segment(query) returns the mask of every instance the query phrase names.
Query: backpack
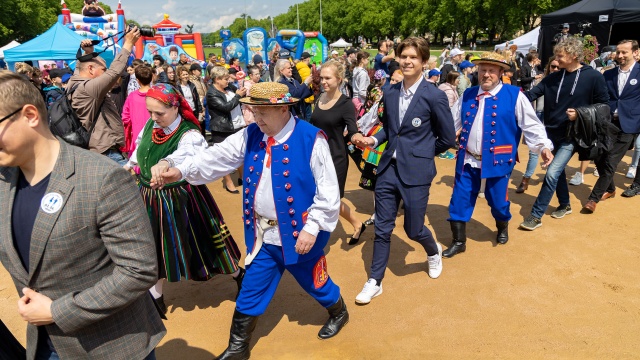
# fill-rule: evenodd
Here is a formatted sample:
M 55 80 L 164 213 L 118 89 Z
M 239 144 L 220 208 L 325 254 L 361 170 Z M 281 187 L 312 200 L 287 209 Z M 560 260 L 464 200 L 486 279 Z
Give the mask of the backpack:
M 80 84 L 76 84 L 62 96 L 51 104 L 48 113 L 49 126 L 52 133 L 56 136 L 61 138 L 66 142 L 72 145 L 87 149 L 89 148 L 89 141 L 92 133 L 97 121 L 100 111 L 97 112 L 96 117 L 88 130 L 84 127 L 72 107 L 70 98 Z

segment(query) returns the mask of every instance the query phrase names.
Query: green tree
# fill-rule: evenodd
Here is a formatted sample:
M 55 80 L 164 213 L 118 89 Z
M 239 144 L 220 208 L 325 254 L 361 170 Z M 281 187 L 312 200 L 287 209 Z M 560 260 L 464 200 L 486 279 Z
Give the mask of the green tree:
M 24 42 L 44 32 L 57 21 L 57 15 L 60 14 L 61 8 L 59 0 L 0 0 L 0 32 L 0 45 L 3 45 L 13 40 Z

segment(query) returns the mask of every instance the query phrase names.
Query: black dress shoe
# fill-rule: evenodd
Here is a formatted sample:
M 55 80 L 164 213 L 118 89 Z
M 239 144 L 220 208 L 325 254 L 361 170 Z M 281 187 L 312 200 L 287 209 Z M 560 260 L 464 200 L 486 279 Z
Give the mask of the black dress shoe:
M 450 258 L 456 255 L 456 254 L 464 252 L 466 249 L 466 223 L 458 221 L 451 221 L 450 226 L 452 231 L 453 237 L 452 245 L 449 248 L 442 252 L 442 256 L 446 258 Z
M 362 234 L 366 229 L 367 225 L 364 223 L 362 223 L 359 234 L 357 238 L 352 236 L 348 241 L 348 245 L 354 245 L 358 243 L 360 238 L 362 235 Z
M 497 235 L 496 240 L 498 244 L 506 244 L 508 241 L 508 221 L 496 221 L 496 226 L 498 230 L 498 234 Z
M 228 192 L 234 194 L 239 194 L 239 190 L 235 189 L 236 190 L 230 190 L 230 189 L 225 186 L 227 185 L 223 185 L 223 188 Z
M 348 323 L 349 319 L 349 314 L 347 310 L 346 305 L 342 297 L 341 296 L 337 303 L 326 309 L 329 313 L 330 317 L 325 324 L 318 333 L 318 337 L 321 339 L 327 339 L 332 337 L 338 334 L 341 329 Z

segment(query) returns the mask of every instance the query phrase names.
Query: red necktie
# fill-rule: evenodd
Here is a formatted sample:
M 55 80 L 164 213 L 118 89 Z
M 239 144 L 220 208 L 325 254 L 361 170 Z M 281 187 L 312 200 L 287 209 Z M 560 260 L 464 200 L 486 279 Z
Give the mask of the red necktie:
M 275 139 L 272 137 L 268 137 L 267 142 L 266 152 L 268 155 L 268 157 L 266 165 L 267 168 L 270 168 L 271 162 L 271 156 L 272 158 L 271 151 L 271 146 L 275 144 Z
M 478 101 L 484 96 L 491 96 L 490 92 L 486 91 L 480 94 L 476 97 L 476 101 Z

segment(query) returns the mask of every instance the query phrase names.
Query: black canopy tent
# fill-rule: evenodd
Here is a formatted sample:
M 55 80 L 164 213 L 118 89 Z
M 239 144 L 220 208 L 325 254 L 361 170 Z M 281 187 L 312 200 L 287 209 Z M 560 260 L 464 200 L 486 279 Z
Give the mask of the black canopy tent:
M 570 34 L 579 34 L 595 36 L 601 48 L 609 44 L 615 44 L 624 39 L 639 39 L 640 19 L 640 0 L 583 0 L 570 6 L 542 16 L 540 34 L 538 42 L 539 53 L 544 64 L 553 53 L 553 37 L 560 32 L 563 23 L 570 23 Z

